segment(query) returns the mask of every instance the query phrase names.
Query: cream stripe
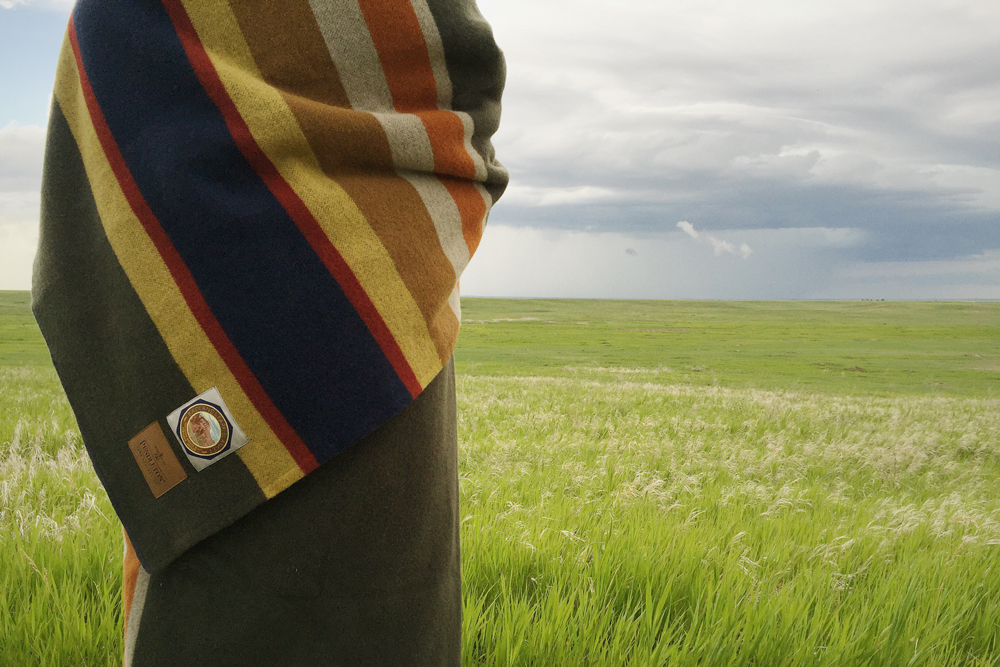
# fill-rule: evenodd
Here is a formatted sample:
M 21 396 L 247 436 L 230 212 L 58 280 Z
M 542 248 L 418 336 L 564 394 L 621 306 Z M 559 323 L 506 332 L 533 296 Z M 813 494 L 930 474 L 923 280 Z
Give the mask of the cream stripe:
M 486 213 L 482 222 L 483 225 L 485 225 L 493 203 L 492 197 L 483 185 L 483 184 L 477 181 L 474 185 L 486 204 Z
M 127 622 L 124 640 L 124 667 L 131 667 L 133 660 L 136 643 L 141 623 L 141 619 L 148 590 L 150 576 L 143 567 L 139 565 L 134 593 L 132 598 L 129 616 Z
M 316 20 L 353 109 L 371 112 L 379 122 L 387 138 L 395 169 L 412 183 L 420 177 L 408 177 L 406 171 L 430 174 L 434 173 L 434 154 L 425 126 L 417 115 L 396 113 L 393 109 L 392 98 L 377 51 L 357 0 L 309 0 Z M 417 188 L 434 224 L 443 250 L 458 276 L 468 261 L 467 248 L 461 233 L 461 222 L 453 202 L 445 190 L 447 202 L 442 212 L 442 203 L 426 192 L 427 188 Z M 445 221 L 450 220 L 457 225 L 457 234 Z M 446 81 L 450 104 L 450 81 Z M 455 214 L 450 216 L 449 203 Z M 440 50 L 443 59 L 443 46 Z
M 373 113 L 381 125 L 389 141 L 394 167 L 399 171 L 410 170 L 434 173 L 434 157 L 432 147 L 423 122 L 418 116 L 411 114 L 387 113 Z
M 481 184 L 487 177 L 487 168 L 484 160 L 471 143 L 475 128 L 473 118 L 467 113 L 452 110 L 453 92 L 440 33 L 426 0 L 410 0 L 422 31 L 437 89 L 437 103 L 440 110 L 452 111 L 462 123 L 464 132 L 463 142 L 465 151 L 473 162 L 475 171 L 474 184 L 484 199 L 488 211 L 493 201 Z M 461 275 L 470 258 L 462 229 L 460 216 L 452 217 L 457 214 L 457 207 L 446 207 L 422 190 L 421 195 L 432 214 L 446 253 L 452 261 L 457 278 Z M 453 307 L 456 316 L 461 322 L 460 309 Z M 432 205 L 437 206 L 437 213 L 432 209 Z M 453 233 L 457 223 L 457 234 Z M 448 248 L 449 242 L 454 247 Z
M 401 114 L 394 111 L 391 93 L 382 68 L 379 56 L 357 0 L 309 0 L 318 25 L 352 107 L 356 110 L 371 112 L 381 124 L 390 145 L 394 165 L 397 170 L 435 171 L 433 150 L 423 122 L 414 114 Z
M 435 227 L 441 248 L 451 264 L 457 279 L 469 261 L 468 248 L 462 234 L 461 221 L 455 202 L 434 175 L 434 155 L 425 126 L 420 118 L 412 114 L 376 113 L 375 117 L 380 122 L 387 137 L 397 173 L 413 185 L 421 198 Z M 460 322 L 460 311 L 452 308 L 455 316 Z
M 487 171 L 484 159 L 474 147 L 471 141 L 474 131 L 474 121 L 468 113 L 452 110 L 453 91 L 448 70 L 442 39 L 426 0 L 410 0 L 424 36 L 433 73 L 437 87 L 437 107 L 442 110 L 451 110 L 461 119 L 465 132 L 464 143 L 465 149 L 475 165 L 475 178 L 479 181 L 486 181 Z
M 442 249 L 458 277 L 470 259 L 462 231 L 461 219 L 455 202 L 434 174 L 434 156 L 431 143 L 422 120 L 413 114 L 401 114 L 394 111 L 391 96 L 380 59 L 357 0 L 334 0 L 328 3 L 320 0 L 309 0 L 334 64 L 341 76 L 341 82 L 354 109 L 371 111 L 383 128 L 390 146 L 394 166 L 398 173 L 415 187 L 435 226 Z M 417 0 L 414 7 L 431 56 L 439 106 L 451 106 L 451 86 L 444 63 L 443 45 L 426 3 Z M 363 36 L 347 38 L 346 33 L 358 32 Z M 460 311 L 452 307 L 456 317 L 460 319 Z M 467 140 L 467 149 L 472 144 Z
M 449 305 L 461 324 L 461 315 L 460 296 L 458 284 L 456 282 L 456 285 L 450 296 L 448 301 Z
M 472 138 L 474 131 L 474 121 L 468 113 L 460 112 L 455 112 L 462 122 L 464 131 L 464 146 L 466 151 L 474 163 L 475 169 L 475 177 L 477 183 L 484 182 L 487 177 L 487 170 L 486 165 L 481 155 L 475 149 L 472 144 Z
M 439 109 L 446 110 L 451 108 L 453 95 L 451 82 L 447 69 L 444 49 L 441 37 L 426 0 L 410 0 L 422 31 L 428 52 L 430 62 L 437 88 L 437 105 Z
M 120 263 L 172 355 L 197 394 L 216 385 L 251 442 L 237 453 L 267 497 L 272 497 L 303 476 L 297 465 L 255 408 L 215 349 L 189 309 L 164 262 L 125 198 L 97 137 L 86 107 L 72 49 L 66 48 L 61 52 L 56 84 L 56 96 L 80 151 L 105 232 Z
M 357 0 L 310 0 L 310 5 L 333 61 L 340 75 L 341 82 L 353 109 L 362 111 L 385 112 L 393 109 L 391 93 L 382 69 L 378 53 Z
M 443 250 L 454 268 L 456 279 L 462 274 L 470 259 L 468 248 L 464 238 L 460 212 L 452 196 L 438 178 L 432 174 L 416 172 L 400 172 L 401 176 L 411 183 L 418 193 L 431 216 L 438 234 Z
M 399 274 L 386 268 L 395 266 L 391 257 L 352 199 L 336 182 L 325 175 L 295 117 L 278 90 L 266 83 L 258 70 L 229 5 L 221 0 L 213 2 L 185 0 L 184 5 L 228 93 L 258 144 L 310 211 L 350 268 L 382 317 L 422 386 L 426 386 L 440 369 L 440 360 L 423 315 Z
M 476 183 L 476 188 L 486 204 L 486 216 L 489 217 L 490 211 L 493 207 L 493 196 L 487 191 L 485 186 L 477 180 Z M 484 217 L 483 223 L 485 226 L 486 222 Z

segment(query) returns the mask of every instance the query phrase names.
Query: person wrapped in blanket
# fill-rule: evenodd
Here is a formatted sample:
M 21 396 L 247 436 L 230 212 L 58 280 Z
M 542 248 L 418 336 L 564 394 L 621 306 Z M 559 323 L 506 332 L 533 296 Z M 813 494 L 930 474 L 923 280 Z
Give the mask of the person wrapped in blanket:
M 80 0 L 73 10 L 59 59 L 44 167 L 40 242 L 33 277 L 33 307 L 94 466 L 124 527 L 124 665 L 140 667 L 163 665 L 390 665 L 403 667 L 460 664 L 461 615 L 455 387 L 452 357 L 460 323 L 459 278 L 479 243 L 489 210 L 508 182 L 489 142 L 498 125 L 505 67 L 489 26 L 470 0 Z

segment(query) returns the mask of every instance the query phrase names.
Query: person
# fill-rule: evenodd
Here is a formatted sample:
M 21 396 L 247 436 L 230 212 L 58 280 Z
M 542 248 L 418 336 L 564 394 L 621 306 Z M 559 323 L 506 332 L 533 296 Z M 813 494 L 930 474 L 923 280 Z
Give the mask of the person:
M 204 452 L 208 453 L 212 451 L 219 442 L 219 437 L 214 435 L 212 427 L 207 418 L 204 412 L 198 412 L 191 420 L 188 427 L 191 438 L 196 442 L 199 449 Z
M 44 165 L 40 240 L 33 276 L 32 306 L 97 473 L 124 527 L 125 666 L 166 665 L 458 665 L 461 658 L 461 597 L 454 350 L 460 319 L 458 280 L 479 242 L 489 211 L 508 183 L 490 141 L 498 126 L 505 65 L 490 28 L 471 0 L 78 0 L 59 59 Z

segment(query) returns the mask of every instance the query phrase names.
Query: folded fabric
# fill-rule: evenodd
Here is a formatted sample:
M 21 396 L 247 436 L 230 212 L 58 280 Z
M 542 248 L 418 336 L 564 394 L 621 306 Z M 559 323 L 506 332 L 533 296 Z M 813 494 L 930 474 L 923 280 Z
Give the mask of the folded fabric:
M 461 667 L 462 626 L 455 381 L 450 363 L 417 399 L 370 434 L 278 496 L 184 552 L 164 569 L 151 574 L 142 570 L 126 543 L 123 584 L 124 667 Z
M 145 569 L 157 571 L 194 544 L 238 519 L 377 428 L 418 396 L 451 357 L 460 323 L 458 280 L 479 242 L 488 212 L 508 182 L 489 141 L 498 124 L 504 60 L 473 0 L 83 0 L 74 7 L 58 66 L 43 178 L 41 233 L 33 283 L 33 308 L 98 473 Z

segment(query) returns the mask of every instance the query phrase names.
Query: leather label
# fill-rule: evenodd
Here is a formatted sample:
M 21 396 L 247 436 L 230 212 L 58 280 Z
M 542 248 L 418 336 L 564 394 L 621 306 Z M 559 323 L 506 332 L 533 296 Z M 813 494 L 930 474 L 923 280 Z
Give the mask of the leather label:
M 155 498 L 159 497 L 188 477 L 171 448 L 158 422 L 154 422 L 129 441 L 129 447 L 139 467 Z

